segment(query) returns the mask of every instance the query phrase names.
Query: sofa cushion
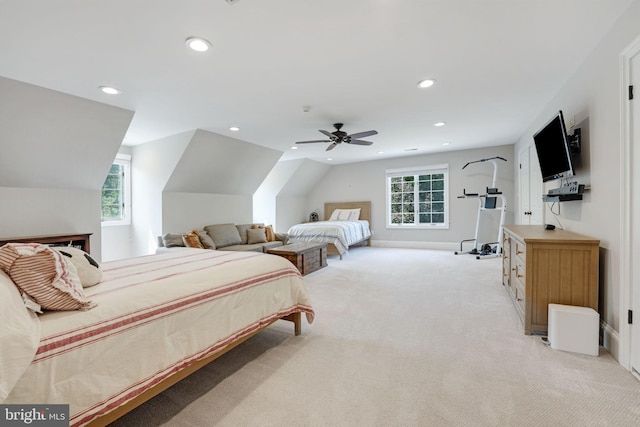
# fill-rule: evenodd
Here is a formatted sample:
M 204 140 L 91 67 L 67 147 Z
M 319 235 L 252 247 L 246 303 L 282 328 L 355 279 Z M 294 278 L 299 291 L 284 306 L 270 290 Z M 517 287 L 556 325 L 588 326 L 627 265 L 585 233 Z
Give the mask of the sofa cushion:
M 237 244 L 239 245 L 235 245 L 227 246 L 221 249 L 219 248 L 220 250 L 227 251 L 251 251 L 263 253 L 263 248 L 261 244 Z
M 229 246 L 242 244 L 242 240 L 238 231 L 235 225 L 231 223 L 226 224 L 219 224 L 207 226 L 203 228 L 212 239 L 217 249 L 223 248 Z
M 254 224 L 236 224 L 236 227 L 240 236 L 242 245 L 243 244 L 247 244 L 248 240 L 247 234 L 247 230 L 251 229 L 253 225 Z
M 284 245 L 282 241 L 271 241 L 273 242 L 269 242 L 263 243 L 261 244 L 265 253 L 270 249 L 276 248 Z
M 266 243 L 267 241 L 265 230 L 261 228 L 257 228 L 255 229 L 248 229 L 246 230 L 247 238 L 247 243 L 249 244 L 262 243 Z

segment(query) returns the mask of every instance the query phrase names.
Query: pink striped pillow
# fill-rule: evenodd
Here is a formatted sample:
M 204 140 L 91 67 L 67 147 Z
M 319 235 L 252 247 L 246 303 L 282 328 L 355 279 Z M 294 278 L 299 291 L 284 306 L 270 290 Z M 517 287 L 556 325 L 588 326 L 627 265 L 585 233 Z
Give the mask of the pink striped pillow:
M 20 289 L 36 301 L 43 309 L 52 310 L 87 310 L 95 306 L 91 301 L 86 299 L 75 267 L 72 263 L 65 260 L 63 255 L 46 245 L 35 243 L 9 243 L 0 248 L 0 268 L 6 272 Z

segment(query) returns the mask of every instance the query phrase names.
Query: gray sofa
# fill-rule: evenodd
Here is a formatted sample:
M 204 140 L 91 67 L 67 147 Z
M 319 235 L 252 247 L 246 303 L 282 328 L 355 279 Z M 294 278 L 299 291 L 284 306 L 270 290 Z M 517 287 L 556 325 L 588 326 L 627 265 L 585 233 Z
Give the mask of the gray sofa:
M 239 224 L 227 223 L 225 224 L 217 224 L 205 226 L 203 230 L 194 230 L 190 233 L 197 233 L 200 241 L 205 249 L 211 249 L 227 251 L 245 251 L 266 252 L 270 249 L 286 244 L 287 235 L 279 233 L 271 233 L 273 236 L 271 241 L 267 239 L 268 235 L 267 230 L 263 224 Z M 188 239 L 184 239 L 188 233 L 167 233 L 158 237 L 158 248 L 156 252 L 158 253 L 175 248 L 187 247 Z

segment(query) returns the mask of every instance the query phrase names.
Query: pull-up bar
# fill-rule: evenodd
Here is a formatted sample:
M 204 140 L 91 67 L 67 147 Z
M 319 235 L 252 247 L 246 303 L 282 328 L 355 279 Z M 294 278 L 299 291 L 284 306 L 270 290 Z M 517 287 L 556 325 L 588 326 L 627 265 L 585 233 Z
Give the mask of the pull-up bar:
M 466 163 L 461 169 L 465 169 L 469 164 L 489 161 L 493 164 L 494 168 L 492 183 L 491 188 L 494 189 L 496 188 L 497 168 L 497 166 L 496 159 L 505 161 L 506 162 L 507 160 L 501 157 L 497 156 L 495 157 L 482 159 Z

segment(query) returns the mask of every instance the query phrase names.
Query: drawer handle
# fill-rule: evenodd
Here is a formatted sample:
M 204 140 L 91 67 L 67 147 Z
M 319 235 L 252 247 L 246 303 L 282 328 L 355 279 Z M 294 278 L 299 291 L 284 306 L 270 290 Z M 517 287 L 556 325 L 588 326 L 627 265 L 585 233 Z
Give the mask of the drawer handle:
M 521 274 L 517 274 L 517 277 L 520 278 L 524 277 L 525 276 Z
M 515 299 L 519 302 L 524 301 L 522 300 L 524 299 L 520 298 Z
M 520 254 L 524 253 L 524 251 L 516 250 L 516 254 Z

